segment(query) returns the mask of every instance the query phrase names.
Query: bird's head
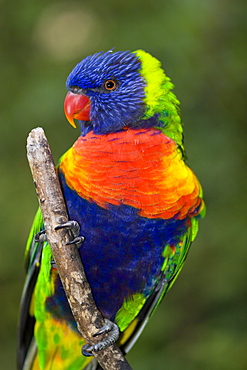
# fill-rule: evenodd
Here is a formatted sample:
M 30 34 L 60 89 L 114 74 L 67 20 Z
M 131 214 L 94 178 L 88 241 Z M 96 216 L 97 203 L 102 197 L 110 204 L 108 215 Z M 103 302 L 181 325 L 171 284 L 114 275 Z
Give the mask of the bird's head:
M 69 91 L 66 97 L 64 106 L 66 116 L 69 122 L 75 127 L 74 118 L 80 121 L 83 135 L 92 130 L 97 134 L 105 134 L 120 131 L 128 128 L 147 127 L 153 126 L 164 127 L 171 121 L 174 121 L 174 116 L 178 116 L 177 107 L 178 101 L 175 96 L 171 91 L 173 86 L 169 79 L 165 74 L 161 67 L 161 63 L 149 54 L 141 50 L 133 52 L 126 51 L 122 52 L 114 52 L 110 51 L 103 53 L 99 53 L 89 56 L 84 59 L 72 70 L 67 79 L 66 86 Z

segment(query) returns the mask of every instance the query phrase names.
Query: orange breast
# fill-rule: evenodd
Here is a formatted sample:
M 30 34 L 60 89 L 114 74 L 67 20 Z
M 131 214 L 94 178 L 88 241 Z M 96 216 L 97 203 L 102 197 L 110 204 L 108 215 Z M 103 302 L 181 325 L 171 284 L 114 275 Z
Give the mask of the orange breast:
M 200 184 L 190 168 L 186 166 L 182 159 L 181 154 L 174 142 L 156 129 L 143 129 L 141 130 L 132 130 L 104 135 L 96 135 L 91 132 L 77 140 L 74 145 L 62 158 L 60 168 L 64 174 L 68 185 L 85 199 L 95 202 L 102 207 L 107 208 L 109 204 L 119 205 L 123 204 L 136 207 L 142 217 L 155 218 L 159 217 L 167 219 L 172 217 L 183 218 L 189 214 L 193 214 L 201 201 L 199 197 L 201 192 Z

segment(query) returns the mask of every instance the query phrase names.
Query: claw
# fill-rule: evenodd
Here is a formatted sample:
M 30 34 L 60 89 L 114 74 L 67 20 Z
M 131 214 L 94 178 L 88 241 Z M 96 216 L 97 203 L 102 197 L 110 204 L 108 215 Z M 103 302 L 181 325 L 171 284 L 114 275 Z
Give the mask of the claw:
M 93 337 L 100 336 L 98 335 L 106 334 L 112 331 L 112 335 L 113 333 L 115 334 L 117 333 L 119 336 L 119 329 L 117 325 L 111 321 L 107 319 L 104 319 L 105 323 L 105 325 L 101 328 L 94 334 L 93 333 Z M 117 337 L 116 341 L 118 339 Z M 116 332 L 115 331 L 116 329 Z
M 79 248 L 82 244 L 84 242 L 85 238 L 81 236 L 82 237 L 77 237 L 75 238 L 71 241 L 65 244 L 67 245 L 76 244 L 77 247 Z
M 81 351 L 84 356 L 89 357 L 93 356 L 93 354 L 91 352 L 91 347 L 93 347 L 88 344 L 84 344 L 86 345 L 83 345 Z
M 71 221 L 66 222 L 55 227 L 55 230 L 64 229 L 62 228 L 67 228 L 71 230 L 74 237 L 74 239 L 66 244 L 66 245 L 77 244 L 75 245 L 79 248 L 83 242 L 85 237 L 79 236 L 80 230 L 80 226 L 78 222 L 74 220 L 69 220 Z
M 94 354 L 91 352 L 97 352 L 102 350 L 108 347 L 113 344 L 118 340 L 119 336 L 119 330 L 118 326 L 114 323 L 107 319 L 105 319 L 105 325 L 98 331 L 92 336 L 95 337 L 104 334 L 108 334 L 106 338 L 98 343 L 94 344 L 95 345 L 85 344 L 82 348 L 82 354 L 85 356 L 91 356 Z
M 56 230 L 62 229 L 63 228 L 67 228 L 71 230 L 75 238 L 76 237 L 79 235 L 80 230 L 80 226 L 78 222 L 74 220 L 70 220 L 66 222 L 56 226 L 55 229 Z
M 47 231 L 43 230 L 39 232 L 34 236 L 34 241 L 36 242 L 40 242 L 42 243 L 46 241 L 47 241 L 47 237 L 46 232 Z

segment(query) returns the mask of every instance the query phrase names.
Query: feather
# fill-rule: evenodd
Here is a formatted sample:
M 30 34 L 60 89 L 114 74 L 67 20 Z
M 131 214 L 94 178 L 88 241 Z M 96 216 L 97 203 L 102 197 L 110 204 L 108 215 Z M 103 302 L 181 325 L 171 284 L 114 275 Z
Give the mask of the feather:
M 85 240 L 79 251 L 97 305 L 104 317 L 117 323 L 121 333 L 118 343 L 125 354 L 131 349 L 166 293 L 171 289 L 183 266 L 191 244 L 197 235 L 199 219 L 204 216 L 205 210 L 201 185 L 193 172 L 185 162 L 182 125 L 178 107 L 179 102 L 172 91 L 173 85 L 161 67 L 161 63 L 149 54 L 141 50 L 133 52 L 115 52 L 110 51 L 89 56 L 80 62 L 69 75 L 66 83 L 69 93 L 65 101 L 65 112 L 72 126 L 75 118 L 80 121 L 81 135 L 71 148 L 61 158 L 58 165 L 58 173 L 70 219 L 78 221 L 80 228 L 80 234 Z M 55 266 L 49 244 L 34 241 L 34 235 L 44 229 L 41 213 L 38 211 L 29 237 L 25 256 L 27 269 L 27 276 L 21 303 L 18 348 L 18 370 L 83 370 L 99 369 L 97 361 L 81 355 L 80 348 L 85 342 L 78 331 Z

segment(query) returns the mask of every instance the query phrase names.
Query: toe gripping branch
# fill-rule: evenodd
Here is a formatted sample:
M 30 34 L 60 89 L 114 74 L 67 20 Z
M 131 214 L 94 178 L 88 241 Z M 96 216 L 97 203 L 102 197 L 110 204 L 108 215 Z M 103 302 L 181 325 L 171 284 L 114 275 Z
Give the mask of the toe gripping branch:
M 55 227 L 55 230 L 59 230 L 64 228 L 72 230 L 71 231 L 73 236 L 73 240 L 65 244 L 68 245 L 75 244 L 78 248 L 81 246 L 84 240 L 84 237 L 80 236 L 79 237 L 80 230 L 80 226 L 78 222 L 73 220 L 69 220 L 71 221 L 66 222 Z M 37 233 L 34 237 L 34 241 L 37 242 L 42 243 L 48 241 L 47 239 L 46 230 L 41 230 L 41 231 Z M 51 261 L 52 267 L 56 267 L 55 261 L 53 260 Z
M 92 345 L 88 344 L 85 344 L 82 348 L 82 354 L 85 356 L 93 356 L 93 352 L 97 352 L 102 350 L 106 348 L 115 343 L 118 339 L 120 334 L 119 330 L 118 325 L 107 319 L 104 319 L 105 323 L 105 325 L 97 332 L 92 336 L 95 337 L 103 334 L 107 334 L 106 338 L 103 340 L 97 343 Z
M 73 220 L 71 220 L 69 221 L 56 226 L 55 229 L 55 230 L 59 230 L 64 228 L 69 229 L 70 229 L 73 235 L 73 240 L 65 244 L 67 245 L 76 244 L 78 248 L 80 247 L 84 240 L 84 237 L 80 236 L 79 237 L 80 230 L 80 226 L 78 222 Z M 47 241 L 47 239 L 46 230 L 41 230 L 43 231 L 38 232 L 34 237 L 35 242 L 43 242 Z
M 40 243 L 38 242 L 42 243 L 47 241 L 47 236 L 45 230 L 41 230 L 41 231 L 36 234 L 35 233 L 34 240 L 35 242 Z
M 68 245 L 75 244 L 78 248 L 80 247 L 84 240 L 84 237 L 80 236 L 79 237 L 80 230 L 80 226 L 78 222 L 74 220 L 68 220 L 70 221 L 61 224 L 55 227 L 55 230 L 59 230 L 65 228 L 71 230 L 71 231 L 73 235 L 73 240 L 65 244 Z

